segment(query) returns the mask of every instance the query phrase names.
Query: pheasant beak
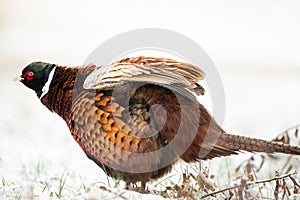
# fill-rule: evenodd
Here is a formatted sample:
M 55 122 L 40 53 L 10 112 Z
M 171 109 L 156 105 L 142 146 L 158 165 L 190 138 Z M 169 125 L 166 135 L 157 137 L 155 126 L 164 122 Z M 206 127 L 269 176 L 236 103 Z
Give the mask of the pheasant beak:
M 20 76 L 18 76 L 14 78 L 13 81 L 20 81 L 24 80 L 24 78 Z

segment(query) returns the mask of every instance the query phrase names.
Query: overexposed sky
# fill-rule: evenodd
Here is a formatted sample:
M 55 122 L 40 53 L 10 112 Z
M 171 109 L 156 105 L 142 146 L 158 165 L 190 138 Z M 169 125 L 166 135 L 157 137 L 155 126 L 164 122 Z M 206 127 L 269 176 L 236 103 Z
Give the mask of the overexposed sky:
M 141 1 L 133 0 L 89 1 L 67 0 L 62 1 L 56 0 L 49 1 L 29 0 L 1 0 L 0 5 L 0 44 L 1 68 L 15 64 L 33 61 L 39 59 L 61 64 L 74 65 L 82 64 L 87 55 L 105 40 L 117 34 L 137 28 L 163 28 L 173 30 L 188 36 L 202 46 L 220 69 L 231 67 L 237 68 L 258 67 L 285 68 L 299 68 L 300 58 L 300 3 L 296 0 L 264 0 L 240 1 L 236 0 L 218 1 L 214 0 L 208 1 L 188 0 L 184 1 L 174 0 L 163 0 Z
M 35 94 L 23 86 L 12 82 L 12 77 L 19 75 L 22 68 L 29 63 L 35 61 L 44 61 L 64 65 L 73 66 L 83 64 L 88 55 L 103 42 L 120 33 L 139 28 L 161 28 L 173 30 L 185 35 L 199 44 L 209 55 L 218 69 L 223 82 L 226 98 L 226 113 L 224 127 L 229 131 L 247 134 L 268 133 L 271 137 L 283 130 L 300 122 L 299 106 L 300 48 L 300 1 L 294 0 L 232 0 L 220 1 L 212 0 L 208 1 L 190 0 L 153 0 L 149 1 L 127 0 L 112 0 L 108 1 L 98 0 L 87 1 L 69 0 L 0 0 L 0 76 L 5 88 L 12 88 L 8 98 L 14 101 L 16 93 L 21 93 L 23 98 L 29 101 L 35 101 Z M 28 106 L 19 98 L 17 104 Z

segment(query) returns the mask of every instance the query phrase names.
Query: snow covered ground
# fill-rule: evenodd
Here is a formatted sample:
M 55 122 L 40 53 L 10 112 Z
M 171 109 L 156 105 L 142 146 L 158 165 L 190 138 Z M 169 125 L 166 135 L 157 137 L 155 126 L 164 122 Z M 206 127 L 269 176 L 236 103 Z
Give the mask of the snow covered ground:
M 144 198 L 160 199 L 159 195 L 144 195 L 134 192 L 123 190 L 124 184 L 115 188 L 115 183 L 112 179 L 108 179 L 101 169 L 86 157 L 79 147 L 73 140 L 64 122 L 57 116 L 51 113 L 41 105 L 34 93 L 18 83 L 12 81 L 12 77 L 17 74 L 19 69 L 4 71 L 0 86 L 4 98 L 0 98 L 0 104 L 2 113 L 0 123 L 1 134 L 0 139 L 0 177 L 4 183 L 0 190 L 0 198 L 15 197 L 35 197 L 48 199 L 50 196 L 68 198 L 106 199 L 115 198 L 139 199 Z M 293 73 L 273 72 L 268 76 L 263 72 L 249 70 L 247 72 L 238 70 L 221 73 L 227 97 L 227 106 L 226 119 L 224 125 L 225 129 L 231 132 L 268 139 L 274 138 L 277 134 L 300 122 L 300 110 L 298 89 L 300 85 L 300 74 L 298 70 Z M 242 155 L 202 162 L 203 165 L 209 167 L 210 173 L 215 175 L 215 180 L 221 188 L 227 186 L 228 176 L 223 174 L 234 174 L 234 169 L 243 161 L 249 158 L 249 154 Z M 282 162 L 271 162 L 271 165 L 264 164 L 263 173 L 257 173 L 261 179 L 273 177 L 275 170 L 281 169 Z M 176 170 L 164 178 L 178 174 L 182 174 L 189 166 L 178 166 Z M 179 180 L 181 176 L 177 176 L 170 178 L 173 182 Z M 62 185 L 62 180 L 65 180 L 65 185 Z M 154 181 L 152 186 L 158 183 Z M 158 185 L 154 189 L 159 190 Z M 299 170 L 297 167 L 292 170 Z M 298 162 L 298 160 L 289 162 Z
M 87 158 L 72 138 L 64 122 L 41 105 L 36 95 L 21 84 L 12 81 L 13 77 L 20 74 L 22 68 L 30 62 L 40 60 L 66 65 L 80 65 L 92 50 L 112 35 L 136 28 L 153 27 L 167 28 L 189 36 L 205 49 L 215 63 L 223 82 L 226 98 L 226 110 L 223 128 L 229 132 L 267 139 L 271 139 L 281 132 L 300 123 L 300 66 L 299 13 L 295 2 L 286 3 L 279 1 L 275 4 L 268 1 L 257 1 L 246 6 L 235 1 L 217 6 L 214 2 L 201 5 L 194 1 L 188 1 L 183 5 L 175 0 L 172 5 L 155 1 L 141 5 L 137 2 L 126 3 L 122 1 L 92 2 L 84 4 L 85 10 L 79 1 L 51 1 L 44 3 L 33 0 L 27 1 L 5 0 L 0 2 L 0 89 L 1 93 L 0 104 L 0 180 L 0 199 L 24 199 L 28 198 L 43 199 L 57 198 L 70 199 L 161 199 L 163 195 L 151 194 L 144 195 L 123 189 L 123 183 L 115 188 L 115 182 L 107 177 L 94 163 Z M 239 176 L 233 171 L 243 161 L 249 159 L 250 153 L 231 157 L 202 162 L 202 166 L 207 166 L 215 177 L 215 184 L 221 189 L 233 183 L 232 178 Z M 165 178 L 175 182 L 181 178 L 180 174 L 186 169 L 193 170 L 191 166 L 179 165 L 173 172 L 162 179 L 151 183 L 150 188 L 156 191 L 164 190 Z M 287 157 L 282 156 L 278 161 L 266 161 L 261 172 L 257 174 L 259 180 L 273 177 L 275 170 L 280 170 Z M 294 165 L 293 170 L 299 170 L 299 159 L 295 158 L 289 163 Z M 151 18 L 143 12 L 149 9 L 158 9 Z M 172 10 L 166 16 L 164 6 L 171 6 Z M 133 8 L 137 8 L 136 13 L 125 11 Z M 269 196 L 273 198 L 273 191 L 269 190 Z M 159 3 L 159 8 L 154 4 Z M 71 12 L 69 6 L 73 7 Z

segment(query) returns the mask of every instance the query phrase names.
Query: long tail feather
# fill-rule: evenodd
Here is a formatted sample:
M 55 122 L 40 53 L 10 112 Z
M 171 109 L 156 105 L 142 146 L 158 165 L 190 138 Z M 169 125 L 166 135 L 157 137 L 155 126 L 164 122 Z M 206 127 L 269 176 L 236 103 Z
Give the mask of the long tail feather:
M 287 154 L 300 155 L 300 146 L 294 146 L 280 142 L 269 141 L 242 136 L 225 133 L 222 133 L 217 143 L 217 145 L 221 146 L 227 149 L 235 151 L 239 151 L 242 150 L 250 152 L 256 152 L 275 153 L 283 153 Z

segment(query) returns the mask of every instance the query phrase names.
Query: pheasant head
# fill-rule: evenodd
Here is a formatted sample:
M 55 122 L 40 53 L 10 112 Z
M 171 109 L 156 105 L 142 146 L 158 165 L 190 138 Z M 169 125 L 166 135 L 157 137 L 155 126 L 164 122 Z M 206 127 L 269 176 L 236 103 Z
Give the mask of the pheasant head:
M 40 62 L 34 62 L 26 66 L 22 71 L 22 75 L 17 79 L 21 82 L 26 86 L 31 89 L 35 91 L 38 97 L 40 98 L 46 93 L 50 83 L 56 67 L 57 67 L 57 65 L 48 63 Z

